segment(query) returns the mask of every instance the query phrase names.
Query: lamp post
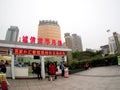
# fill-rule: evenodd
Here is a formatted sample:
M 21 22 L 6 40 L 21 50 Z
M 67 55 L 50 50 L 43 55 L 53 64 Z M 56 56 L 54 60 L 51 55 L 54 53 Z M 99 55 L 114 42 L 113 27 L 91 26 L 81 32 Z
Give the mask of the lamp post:
M 120 56 L 120 44 L 118 38 L 118 36 L 116 32 L 113 32 L 113 34 L 115 42 L 117 49 L 117 54 L 119 54 Z

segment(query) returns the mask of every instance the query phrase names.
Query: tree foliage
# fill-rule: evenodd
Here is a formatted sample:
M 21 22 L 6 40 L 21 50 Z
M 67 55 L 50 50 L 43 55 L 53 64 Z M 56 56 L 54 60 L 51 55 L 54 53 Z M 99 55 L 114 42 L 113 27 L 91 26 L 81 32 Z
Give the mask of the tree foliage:
M 90 51 L 84 51 L 82 52 L 76 52 L 72 53 L 74 59 L 81 60 L 87 59 L 97 56 L 101 56 L 101 51 L 92 52 Z

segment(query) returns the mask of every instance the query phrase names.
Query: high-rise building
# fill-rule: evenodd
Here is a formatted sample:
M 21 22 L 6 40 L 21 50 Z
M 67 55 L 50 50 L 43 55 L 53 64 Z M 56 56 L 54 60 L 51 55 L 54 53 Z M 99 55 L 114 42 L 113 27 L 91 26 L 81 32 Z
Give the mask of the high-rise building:
M 78 52 L 83 51 L 82 43 L 81 38 L 81 37 L 76 34 L 72 34 L 72 50 L 73 52 L 80 51 Z
M 45 20 L 41 20 L 43 21 L 39 21 L 38 32 L 38 38 L 49 38 L 49 40 L 57 40 L 55 41 L 61 40 L 61 33 L 59 23 L 58 25 L 57 21 Z
M 109 37 L 109 46 L 110 52 L 111 54 L 115 54 L 119 52 L 118 51 L 120 48 L 120 34 L 116 33 L 115 32 L 115 36 L 113 33 L 113 36 Z M 116 34 L 117 40 L 115 37 Z M 116 39 L 116 40 L 115 41 L 115 39 Z M 117 46 L 116 47 L 116 45 L 117 45 Z
M 102 55 L 104 56 L 110 53 L 109 49 L 109 45 L 102 45 L 104 46 L 100 46 L 100 47 L 102 51 Z
M 65 40 L 65 44 L 67 47 L 72 49 L 72 40 L 70 34 L 71 33 L 65 33 L 64 36 Z
M 70 33 L 66 33 L 64 34 L 65 42 L 65 43 L 67 47 L 72 49 L 72 52 L 75 52 L 80 51 L 78 52 L 83 51 L 82 43 L 81 38 L 81 37 L 76 34 L 72 34 L 72 36 L 70 36 Z
M 109 46 L 110 54 L 115 54 L 115 53 L 117 49 L 114 38 L 113 36 L 112 36 L 108 38 L 109 42 Z
M 8 28 L 6 35 L 6 36 L 5 40 L 8 41 L 12 41 L 17 42 L 18 38 L 19 30 L 17 26 L 10 26 L 10 28 Z

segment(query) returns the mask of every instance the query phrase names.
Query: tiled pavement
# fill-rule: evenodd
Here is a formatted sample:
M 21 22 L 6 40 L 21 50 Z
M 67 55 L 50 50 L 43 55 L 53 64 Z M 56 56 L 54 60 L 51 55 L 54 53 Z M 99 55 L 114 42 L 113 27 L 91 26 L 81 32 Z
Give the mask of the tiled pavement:
M 68 77 L 70 78 L 63 78 L 59 76 L 57 80 L 53 81 L 48 81 L 48 79 L 41 80 L 35 79 L 19 79 L 11 80 L 13 79 L 8 79 L 9 84 L 10 82 L 9 90 L 120 90 L 120 66 L 109 66 L 105 67 L 102 67 L 92 68 L 88 70 L 73 74 Z

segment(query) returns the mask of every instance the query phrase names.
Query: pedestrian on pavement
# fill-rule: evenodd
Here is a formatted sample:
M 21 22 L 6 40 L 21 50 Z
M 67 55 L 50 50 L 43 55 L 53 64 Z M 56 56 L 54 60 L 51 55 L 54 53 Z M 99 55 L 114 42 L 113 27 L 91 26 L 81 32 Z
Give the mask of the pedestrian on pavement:
M 34 61 L 32 64 L 32 71 L 33 69 L 32 73 L 37 73 L 35 72 L 36 68 L 36 63 Z
M 49 66 L 49 81 L 55 80 L 56 71 L 56 67 L 54 63 L 51 62 Z M 54 76 L 54 80 L 53 78 Z
M 65 66 L 65 61 L 63 61 L 60 67 L 61 67 L 62 74 L 61 75 L 63 78 L 64 76 L 64 71 L 66 67 Z
M 89 67 L 89 64 L 87 63 L 86 64 L 85 62 L 84 67 L 86 71 Z
M 56 69 L 56 73 L 58 70 L 57 65 L 57 61 L 54 62 Z M 57 74 L 55 74 L 55 79 L 57 79 Z
M 7 70 L 3 60 L 1 60 L 0 65 L 0 72 L 5 73 L 6 73 Z
M 49 69 L 50 61 L 48 61 L 47 64 L 47 72 L 49 76 Z
M 36 70 L 37 78 L 42 80 L 41 71 L 41 65 L 37 63 L 36 68 Z

